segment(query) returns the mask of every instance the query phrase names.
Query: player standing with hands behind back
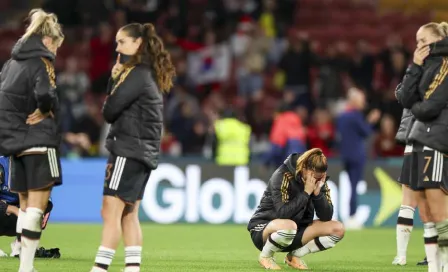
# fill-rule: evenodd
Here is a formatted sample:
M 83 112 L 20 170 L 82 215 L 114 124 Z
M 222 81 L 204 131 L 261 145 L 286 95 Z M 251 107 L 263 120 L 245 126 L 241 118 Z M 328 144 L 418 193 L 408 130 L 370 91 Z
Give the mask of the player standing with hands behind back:
M 10 190 L 19 193 L 20 205 L 17 224 L 18 239 L 21 239 L 20 267 L 18 271 L 25 272 L 35 271 L 33 267 L 34 257 L 41 235 L 41 220 L 48 203 L 52 187 L 62 184 L 60 164 L 58 151 L 61 139 L 57 123 L 58 111 L 58 100 L 56 92 L 55 77 L 53 65 L 57 50 L 62 44 L 64 37 L 56 15 L 47 13 L 40 9 L 30 11 L 30 23 L 25 33 L 14 46 L 11 59 L 7 61 L 2 70 L 0 81 L 0 155 L 10 156 L 11 169 Z
M 175 70 L 168 53 L 165 49 L 152 24 L 143 24 L 133 23 L 123 27 L 116 33 L 117 51 L 119 55 L 117 62 L 113 68 L 108 93 L 103 109 L 103 115 L 105 119 L 111 126 L 107 139 L 106 146 L 111 154 L 108 160 L 103 196 L 102 218 L 104 222 L 101 245 L 98 250 L 95 260 L 95 264 L 91 271 L 107 271 L 112 262 L 117 247 L 123 234 L 125 249 L 125 272 L 131 272 L 140 271 L 142 244 L 142 234 L 138 217 L 139 206 L 151 171 L 157 167 L 163 118 L 163 97 L 162 92 L 168 92 L 171 88 Z

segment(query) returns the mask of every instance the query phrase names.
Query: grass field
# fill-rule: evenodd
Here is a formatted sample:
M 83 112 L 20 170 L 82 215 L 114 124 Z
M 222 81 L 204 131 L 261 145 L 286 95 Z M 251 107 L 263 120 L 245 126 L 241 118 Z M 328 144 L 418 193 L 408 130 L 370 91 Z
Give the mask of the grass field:
M 244 226 L 226 225 L 217 226 L 213 225 L 161 225 L 145 224 L 143 230 L 145 235 L 142 271 L 262 271 L 257 262 L 258 253 L 251 243 L 249 235 Z M 370 229 L 359 231 L 347 232 L 345 237 L 334 249 L 324 252 L 306 256 L 304 259 L 313 271 L 330 271 L 334 272 L 363 271 L 427 271 L 425 267 L 418 267 L 414 264 L 424 256 L 422 230 L 414 230 L 408 250 L 408 265 L 404 267 L 393 267 L 391 262 L 395 254 L 395 229 Z M 81 271 L 86 272 L 90 270 L 99 242 L 101 225 L 80 225 L 54 224 L 50 223 L 43 235 L 41 245 L 48 248 L 59 247 L 62 255 L 61 259 L 47 260 L 36 260 L 36 269 L 40 272 L 54 271 L 73 272 Z M 0 272 L 18 271 L 18 259 L 10 258 L 2 258 L 0 262 Z M 124 259 L 123 247 L 120 247 L 109 271 L 122 271 Z M 1 237 L 0 242 L 0 248 L 9 253 L 11 238 Z M 279 262 L 283 260 L 284 254 L 278 254 L 277 258 Z M 282 262 L 285 271 L 293 269 L 285 267 Z

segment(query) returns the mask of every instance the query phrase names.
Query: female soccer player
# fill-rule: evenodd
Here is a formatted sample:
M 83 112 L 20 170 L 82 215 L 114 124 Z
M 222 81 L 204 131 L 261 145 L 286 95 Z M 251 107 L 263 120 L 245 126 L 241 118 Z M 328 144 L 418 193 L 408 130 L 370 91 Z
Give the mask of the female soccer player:
M 394 265 L 406 265 L 407 263 L 406 257 L 408 244 L 414 224 L 414 214 L 417 204 L 418 192 L 414 192 L 410 187 L 409 181 L 412 180 L 410 176 L 412 165 L 412 146 L 407 146 L 404 158 L 401 174 L 398 181 L 402 184 L 402 204 L 400 208 L 397 220 L 396 232 L 397 248 L 397 254 L 392 263 Z M 414 117 L 409 109 L 404 109 L 399 129 L 396 136 L 397 142 L 404 145 L 407 143 L 407 139 L 414 122 Z M 419 214 L 426 230 L 429 222 L 430 222 L 426 202 L 420 201 Z M 425 238 L 425 251 L 434 252 L 435 245 L 429 243 Z M 419 265 L 427 265 L 427 258 L 417 264 Z M 400 91 L 401 83 L 396 90 Z M 428 236 L 427 232 L 424 237 Z
M 448 124 L 448 117 L 446 107 L 448 100 L 448 81 L 446 77 L 448 70 L 448 23 L 430 23 L 421 27 L 416 34 L 417 48 L 414 54 L 413 64 L 408 68 L 407 74 L 400 89 L 397 93 L 397 98 L 404 107 L 410 109 L 416 120 L 409 135 L 411 158 L 411 167 L 409 171 L 411 188 L 421 192 L 418 201 L 427 204 L 431 221 L 431 225 L 425 224 L 425 243 L 433 244 L 437 241 L 439 253 L 433 253 L 433 261 L 427 251 L 428 265 L 428 271 L 439 271 L 441 264 L 448 264 L 448 212 L 446 200 L 446 191 L 448 187 L 448 179 L 446 167 L 446 153 L 448 153 L 448 141 L 446 137 L 446 128 Z M 443 267 L 448 272 L 448 266 Z
M 102 213 L 104 224 L 102 240 L 95 260 L 95 264 L 91 271 L 106 271 L 110 265 L 122 235 L 124 240 L 125 248 L 125 272 L 140 271 L 142 244 L 142 234 L 138 217 L 139 207 L 151 170 L 157 168 L 163 117 L 163 92 L 168 92 L 172 86 L 172 79 L 175 74 L 175 70 L 168 53 L 165 49 L 152 24 L 142 24 L 135 23 L 124 26 L 117 32 L 116 37 L 118 57 L 117 62 L 113 68 L 110 88 L 103 109 L 103 115 L 106 121 L 111 124 L 106 146 L 111 154 L 108 161 L 105 180 Z
M 19 212 L 19 198 L 18 194 L 11 192 L 9 186 L 9 158 L 0 155 L 0 236 L 17 236 L 16 229 Z M 59 249 L 52 249 L 48 250 L 41 247 L 36 253 L 35 257 L 40 258 L 48 257 L 51 258 L 58 258 L 57 253 L 60 257 Z M 18 236 L 11 244 L 11 257 L 19 257 L 21 248 L 20 236 Z M 53 203 L 49 200 L 42 219 L 41 227 L 43 231 L 47 224 L 51 211 L 53 207 Z M 0 257 L 5 254 L 2 254 L 0 249 Z
M 57 50 L 63 42 L 64 36 L 56 16 L 38 9 L 30 11 L 30 23 L 25 33 L 18 41 L 12 51 L 11 59 L 7 61 L 2 70 L 0 81 L 0 154 L 11 157 L 11 191 L 19 193 L 20 203 L 20 209 L 17 224 L 17 232 L 21 237 L 20 271 L 26 272 L 33 271 L 34 256 L 41 236 L 41 220 L 48 203 L 52 187 L 62 184 L 60 165 L 58 151 L 61 139 L 57 123 L 58 115 L 58 101 L 56 93 L 55 76 L 53 65 Z
M 260 249 L 259 264 L 266 269 L 279 270 L 280 266 L 275 261 L 274 256 L 275 252 L 288 252 L 285 261 L 287 265 L 297 269 L 307 269 L 306 265 L 300 258 L 308 254 L 326 250 L 333 247 L 343 238 L 345 230 L 341 222 L 331 220 L 333 215 L 333 207 L 327 182 L 328 178 L 326 174 L 327 168 L 327 160 L 321 149 L 315 148 L 300 154 L 292 153 L 278 169 L 272 175 L 258 207 L 251 219 L 247 228 L 250 232 L 251 238 L 256 248 Z M 313 220 L 315 211 L 319 220 Z

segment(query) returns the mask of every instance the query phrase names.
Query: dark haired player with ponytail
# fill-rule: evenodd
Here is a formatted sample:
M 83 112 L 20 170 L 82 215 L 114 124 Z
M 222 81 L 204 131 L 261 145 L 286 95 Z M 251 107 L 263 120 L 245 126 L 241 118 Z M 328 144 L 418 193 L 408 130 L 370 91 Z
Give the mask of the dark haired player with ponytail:
M 157 167 L 163 118 L 163 92 L 168 92 L 171 88 L 175 70 L 168 53 L 164 48 L 163 43 L 156 33 L 153 24 L 139 24 L 135 23 L 124 26 L 117 32 L 116 37 L 118 57 L 117 62 L 113 68 L 112 75 L 108 88 L 108 95 L 103 107 L 103 115 L 105 119 L 111 126 L 105 147 L 111 152 L 106 169 L 103 198 L 102 216 L 104 223 L 101 245 L 96 256 L 95 263 L 91 271 L 107 271 L 112 262 L 118 243 L 123 235 L 125 250 L 125 272 L 140 271 L 142 244 L 142 234 L 138 217 L 138 210 L 151 171 Z
M 322 251 L 332 248 L 343 238 L 345 230 L 341 222 L 332 221 L 333 213 L 333 207 L 327 182 L 328 178 L 326 174 L 328 165 L 327 160 L 321 149 L 315 148 L 301 154 L 293 153 L 277 169 L 271 177 L 258 207 L 250 220 L 247 228 L 250 232 L 251 238 L 256 248 L 260 250 L 259 263 L 263 268 L 273 270 L 281 270 L 280 266 L 275 261 L 274 256 L 275 252 L 288 252 L 284 262 L 289 266 L 299 270 L 309 269 L 301 259 L 305 255 Z M 319 220 L 313 220 L 315 212 Z

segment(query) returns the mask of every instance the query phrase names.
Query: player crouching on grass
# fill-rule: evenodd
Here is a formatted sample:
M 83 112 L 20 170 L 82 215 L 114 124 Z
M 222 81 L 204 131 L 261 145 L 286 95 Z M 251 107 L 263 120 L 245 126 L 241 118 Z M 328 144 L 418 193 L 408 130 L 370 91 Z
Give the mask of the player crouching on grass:
M 281 269 L 273 257 L 276 252 L 288 252 L 284 262 L 290 267 L 301 270 L 308 270 L 307 265 L 300 259 L 305 255 L 325 250 L 333 247 L 343 238 L 345 230 L 341 222 L 331 220 L 333 215 L 333 207 L 327 182 L 328 178 L 326 174 L 328 165 L 327 160 L 321 149 L 315 148 L 300 154 L 292 153 L 273 174 L 268 183 L 267 187 L 256 211 L 249 222 L 248 227 L 253 243 L 261 252 L 259 258 L 260 265 L 266 269 L 277 270 Z M 313 220 L 315 211 L 319 220 Z
M 9 191 L 9 157 L 0 156 L 0 236 L 7 236 L 11 237 L 18 236 L 11 244 L 11 257 L 19 257 L 21 249 L 21 236 L 17 234 L 17 223 L 19 211 L 19 198 L 18 194 Z M 35 257 L 38 258 L 60 258 L 59 248 L 47 249 L 41 247 L 36 250 Z M 46 210 L 43 216 L 41 226 L 43 231 L 45 229 L 50 216 L 50 213 L 53 207 L 51 200 L 49 200 Z M 0 249 L 0 257 L 7 257 L 8 255 Z

